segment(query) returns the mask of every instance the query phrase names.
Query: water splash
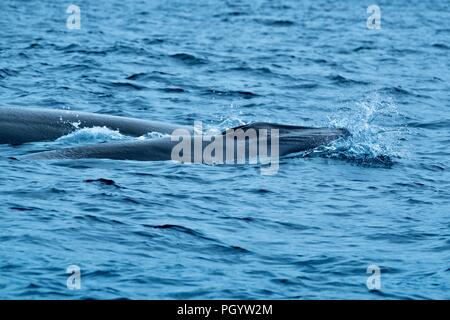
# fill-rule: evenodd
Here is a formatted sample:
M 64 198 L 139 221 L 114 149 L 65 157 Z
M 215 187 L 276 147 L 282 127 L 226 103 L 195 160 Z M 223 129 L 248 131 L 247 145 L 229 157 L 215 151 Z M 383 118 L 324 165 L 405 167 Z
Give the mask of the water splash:
M 135 138 L 125 135 L 121 134 L 118 130 L 114 130 L 110 129 L 105 126 L 101 127 L 96 126 L 96 127 L 78 129 L 75 131 L 59 138 L 55 142 L 64 145 L 80 144 L 93 143 L 98 143 L 110 141 L 127 140 L 135 139 L 138 140 L 145 140 L 161 138 L 165 137 L 170 135 L 154 132 L 149 132 L 141 136 Z M 74 126 L 78 128 L 75 122 Z
M 112 130 L 106 127 L 92 127 L 90 128 L 85 128 L 79 129 L 73 132 L 61 137 L 56 140 L 56 142 L 64 145 L 69 144 L 69 145 L 74 144 L 97 143 L 100 142 L 122 140 L 127 137 L 123 135 L 117 130 Z
M 149 132 L 145 134 L 136 138 L 138 140 L 143 140 L 156 139 L 166 137 L 170 137 L 170 135 L 169 134 L 165 134 L 158 132 Z
M 247 124 L 249 122 L 244 120 L 242 111 L 240 111 L 236 105 L 230 104 L 227 109 L 227 114 L 225 115 L 221 114 L 217 116 L 212 122 L 206 123 L 203 129 L 206 135 L 213 135 L 220 134 L 226 130 L 232 128 Z
M 343 139 L 339 139 L 328 145 L 317 148 L 304 156 L 317 156 L 342 159 L 347 160 L 364 165 L 376 165 L 391 166 L 396 158 L 401 158 L 403 154 L 401 144 L 406 128 L 401 121 L 401 116 L 394 101 L 389 97 L 383 97 L 375 93 L 356 103 L 354 106 L 341 108 L 333 117 L 329 117 L 329 125 L 336 127 L 343 127 L 348 129 L 352 133 L 350 137 Z

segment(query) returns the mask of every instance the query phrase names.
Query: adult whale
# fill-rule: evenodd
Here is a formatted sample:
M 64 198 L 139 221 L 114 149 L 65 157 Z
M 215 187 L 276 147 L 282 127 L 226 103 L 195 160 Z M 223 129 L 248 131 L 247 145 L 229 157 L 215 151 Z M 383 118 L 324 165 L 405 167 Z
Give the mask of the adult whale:
M 64 110 L 16 108 L 0 108 L 0 144 L 19 144 L 28 142 L 52 140 L 81 128 L 104 126 L 130 136 L 141 136 L 149 132 L 158 132 L 172 136 L 147 140 L 136 140 L 121 142 L 114 142 L 66 148 L 35 153 L 20 157 L 22 159 L 72 159 L 93 158 L 152 161 L 165 160 L 174 160 L 174 148 L 180 145 L 180 140 L 188 141 L 187 148 L 183 149 L 181 160 L 187 162 L 199 162 L 196 151 L 201 153 L 200 162 L 207 163 L 229 163 L 227 156 L 231 155 L 231 160 L 240 161 L 246 161 L 250 159 L 252 146 L 265 146 L 268 151 L 266 155 L 270 156 L 276 140 L 277 156 L 281 156 L 293 153 L 309 150 L 328 143 L 339 138 L 348 136 L 349 132 L 342 128 L 321 128 L 275 124 L 259 122 L 233 128 L 222 133 L 203 139 L 198 143 L 198 138 L 193 134 L 194 130 L 190 127 L 116 116 Z M 204 153 L 211 146 L 211 142 L 221 140 L 234 142 L 239 139 L 244 151 L 240 153 L 238 147 L 233 144 L 231 154 L 228 143 L 219 144 L 215 151 L 211 153 Z M 182 132 L 177 139 L 173 138 L 173 132 Z
M 173 125 L 160 122 L 108 115 L 66 110 L 31 108 L 7 107 L 0 107 L 0 144 L 11 144 L 15 145 L 29 142 L 46 141 L 54 140 L 60 137 L 82 128 L 97 127 L 106 127 L 111 129 L 120 131 L 122 134 L 132 136 L 141 136 L 149 132 L 159 132 L 165 134 L 170 134 L 174 130 L 181 127 L 188 129 L 188 127 L 177 125 Z
M 272 156 L 274 142 L 272 130 L 277 130 L 277 156 L 283 156 L 288 154 L 310 150 L 342 137 L 348 136 L 348 130 L 339 128 L 320 128 L 280 125 L 261 122 L 257 122 L 248 125 L 237 127 L 222 133 L 197 142 L 195 136 L 189 135 L 178 135 L 178 139 L 173 140 L 172 137 L 166 137 L 148 140 L 140 140 L 120 142 L 113 142 L 84 146 L 65 148 L 31 154 L 24 157 L 26 159 L 42 160 L 47 159 L 71 159 L 94 158 L 125 160 L 158 161 L 165 160 L 174 160 L 174 149 L 182 143 L 183 138 L 189 141 L 183 143 L 186 147 L 181 153 L 179 160 L 185 162 L 220 163 L 243 163 L 249 161 L 251 155 L 249 151 L 252 145 L 257 146 L 265 145 L 266 151 L 265 156 Z M 212 141 L 217 141 L 221 139 L 225 142 L 221 146 L 220 159 L 217 155 L 217 151 L 211 154 L 206 152 Z M 196 143 L 200 146 L 200 158 L 195 154 Z M 231 156 L 227 159 L 229 145 L 228 141 L 232 142 Z M 245 134 L 252 129 L 256 130 L 254 136 Z M 263 136 L 260 129 L 267 130 L 268 134 Z M 242 143 L 242 154 L 236 145 Z M 236 132 L 243 132 L 237 135 Z

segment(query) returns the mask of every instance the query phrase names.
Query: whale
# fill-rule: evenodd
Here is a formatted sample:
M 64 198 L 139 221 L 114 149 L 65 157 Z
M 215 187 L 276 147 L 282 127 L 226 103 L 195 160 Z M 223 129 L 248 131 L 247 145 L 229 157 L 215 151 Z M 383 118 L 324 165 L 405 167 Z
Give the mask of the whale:
M 174 160 L 173 151 L 180 142 L 178 140 L 173 141 L 171 137 L 163 137 L 154 139 L 104 143 L 92 145 L 64 148 L 31 154 L 24 157 L 26 159 L 42 160 L 61 159 L 82 159 L 91 158 L 125 160 L 154 161 Z M 255 128 L 272 129 L 280 130 L 277 143 L 278 155 L 281 156 L 314 149 L 319 146 L 327 144 L 336 139 L 347 136 L 347 132 L 343 129 L 318 128 L 289 126 L 265 123 L 246 124 L 246 130 Z M 249 138 L 244 141 L 244 153 L 240 156 L 237 150 L 233 150 L 231 158 L 233 163 L 250 161 L 249 149 L 251 144 L 260 145 L 265 143 L 268 150 L 267 157 L 271 156 L 270 150 L 274 149 L 270 133 L 267 137 L 259 137 L 258 132 L 254 138 Z M 223 145 L 222 158 L 213 160 L 203 156 L 199 162 L 195 158 L 195 137 L 186 135 L 186 139 L 191 141 L 187 143 L 189 150 L 189 157 L 181 156 L 182 162 L 223 163 L 227 163 L 225 156 L 227 153 L 226 148 L 226 144 Z M 226 139 L 228 133 L 223 133 L 200 142 L 201 154 L 203 155 L 211 140 L 216 140 L 220 137 Z M 232 130 L 244 129 L 237 127 Z
M 276 155 L 281 156 L 311 150 L 341 138 L 347 138 L 350 134 L 346 128 L 313 127 L 290 125 L 262 122 L 256 122 L 235 127 L 214 135 L 199 138 L 193 127 L 111 115 L 65 110 L 22 108 L 10 108 L 0 108 L 0 144 L 11 144 L 15 145 L 32 142 L 53 140 L 82 128 L 101 126 L 114 130 L 118 130 L 121 134 L 137 137 L 144 135 L 149 132 L 158 132 L 167 136 L 151 139 L 138 139 L 62 148 L 58 149 L 32 153 L 17 158 L 19 159 L 32 160 L 86 159 L 91 158 L 121 160 L 156 161 L 174 160 L 174 151 L 183 143 L 184 149 L 178 155 L 181 162 L 222 163 L 229 163 L 230 158 L 232 163 L 244 163 L 250 161 L 252 155 L 250 151 L 254 149 L 261 150 L 263 145 L 268 157 L 273 156 L 276 144 Z M 217 143 L 216 147 L 213 152 L 205 152 L 211 149 L 211 142 Z M 230 141 L 237 144 L 232 146 L 231 153 L 229 146 Z M 196 151 L 200 151 L 202 157 L 198 157 Z M 243 152 L 239 152 L 239 143 Z
M 189 126 L 174 125 L 156 121 L 150 121 L 133 118 L 102 114 L 77 111 L 39 108 L 0 107 L 0 144 L 5 144 L 18 145 L 30 142 L 51 141 L 82 128 L 101 127 L 106 127 L 112 130 L 116 130 L 125 135 L 136 137 L 144 135 L 150 132 L 156 132 L 164 134 L 169 134 L 179 127 L 189 130 Z

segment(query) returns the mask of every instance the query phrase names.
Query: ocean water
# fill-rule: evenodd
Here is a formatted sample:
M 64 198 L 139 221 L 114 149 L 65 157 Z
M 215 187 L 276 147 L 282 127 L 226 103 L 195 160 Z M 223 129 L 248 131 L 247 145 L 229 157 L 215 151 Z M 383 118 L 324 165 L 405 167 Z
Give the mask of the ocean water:
M 74 0 L 81 10 L 80 30 L 66 27 L 68 1 L 32 1 L 4 0 L 0 4 L 0 107 L 13 106 L 80 110 L 191 125 L 195 119 L 205 122 L 209 129 L 222 129 L 254 121 L 321 126 L 342 126 L 348 128 L 353 137 L 306 153 L 283 158 L 277 175 L 262 176 L 258 166 L 227 166 L 183 165 L 172 162 L 145 162 L 105 160 L 15 161 L 8 157 L 61 147 L 132 138 L 104 128 L 85 129 L 51 142 L 26 144 L 19 146 L 0 146 L 0 299 L 238 299 L 437 299 L 450 298 L 450 58 L 450 5 L 448 1 L 376 1 L 381 10 L 381 29 L 367 29 L 367 7 L 373 3 L 369 1 L 157 0 Z M 81 289 L 67 287 L 69 265 L 80 267 Z M 371 270 L 380 270 L 379 286 L 367 286 Z

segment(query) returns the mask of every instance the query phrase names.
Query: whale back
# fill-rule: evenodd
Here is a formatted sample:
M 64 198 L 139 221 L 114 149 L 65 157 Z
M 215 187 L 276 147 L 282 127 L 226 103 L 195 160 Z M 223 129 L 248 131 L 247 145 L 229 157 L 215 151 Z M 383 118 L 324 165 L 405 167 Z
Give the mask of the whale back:
M 165 134 L 169 134 L 178 128 L 184 128 L 191 131 L 189 127 L 168 124 L 159 122 L 116 116 L 75 111 L 65 110 L 7 107 L 2 107 L 0 110 L 0 144 L 11 144 L 15 145 L 29 142 L 46 141 L 54 140 L 60 137 L 82 128 L 99 127 L 106 127 L 112 130 L 116 130 L 125 135 L 134 136 L 141 136 L 149 132 L 157 132 Z
M 172 152 L 179 141 L 174 141 L 169 137 L 148 140 L 130 141 L 113 142 L 94 145 L 75 147 L 37 153 L 25 156 L 26 159 L 71 159 L 94 158 L 125 160 L 156 161 L 165 160 L 172 160 Z M 237 129 L 271 129 L 276 129 L 280 130 L 278 139 L 279 155 L 282 156 L 311 149 L 348 135 L 348 131 L 344 129 L 303 127 L 263 123 L 257 123 L 233 128 Z M 247 151 L 250 144 L 257 144 L 266 142 L 270 150 L 274 141 L 270 134 L 266 136 L 256 136 L 256 141 L 252 139 L 244 140 Z M 192 136 L 184 137 L 191 140 L 190 145 L 193 149 L 195 143 Z M 209 143 L 208 141 L 202 141 L 202 151 L 206 148 Z M 189 158 L 186 162 L 195 162 L 194 158 Z M 227 132 L 217 136 L 223 138 Z M 191 149 L 192 156 L 195 150 Z M 226 149 L 222 154 L 226 155 Z M 245 155 L 249 155 L 246 151 Z

